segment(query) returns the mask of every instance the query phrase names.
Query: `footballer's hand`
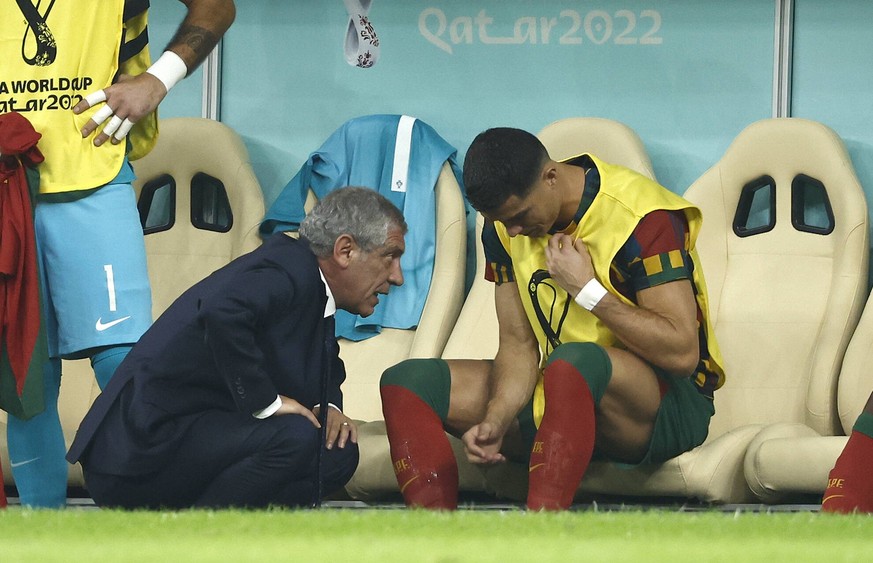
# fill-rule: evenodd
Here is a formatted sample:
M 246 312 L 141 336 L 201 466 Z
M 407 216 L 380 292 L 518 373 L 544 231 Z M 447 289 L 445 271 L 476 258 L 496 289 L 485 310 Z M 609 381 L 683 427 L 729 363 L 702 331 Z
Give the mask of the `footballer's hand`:
M 353 420 L 345 416 L 342 412 L 337 409 L 332 407 L 328 407 L 327 420 L 327 430 L 325 438 L 325 445 L 327 449 L 331 449 L 335 443 L 341 449 L 345 447 L 348 442 L 357 443 L 358 433 L 357 427 Z M 313 410 L 317 417 L 320 413 L 320 406 L 316 406 Z
M 72 110 L 76 114 L 80 114 L 92 107 L 103 104 L 93 115 L 83 127 L 81 133 L 83 138 L 88 138 L 105 120 L 110 120 L 100 133 L 96 135 L 93 142 L 98 147 L 110 139 L 114 145 L 122 142 L 134 124 L 140 119 L 156 109 L 167 93 L 166 87 L 158 78 L 147 72 L 134 77 L 127 75 L 121 75 L 118 82 L 104 89 L 93 92 L 84 97 Z
M 309 420 L 316 428 L 320 428 L 321 426 L 318 419 L 314 413 L 310 410 L 295 400 L 285 396 L 279 395 L 281 401 L 281 405 L 274 415 L 284 415 L 295 414 L 303 416 Z
M 550 238 L 545 250 L 546 266 L 551 276 L 571 297 L 575 297 L 588 281 L 595 277 L 592 261 L 586 245 L 581 239 L 576 239 L 563 233 L 557 233 Z
M 486 421 L 472 427 L 461 437 L 464 444 L 466 456 L 469 462 L 476 464 L 492 464 L 501 463 L 506 461 L 505 457 L 500 453 L 503 437 L 503 433 L 492 423 Z

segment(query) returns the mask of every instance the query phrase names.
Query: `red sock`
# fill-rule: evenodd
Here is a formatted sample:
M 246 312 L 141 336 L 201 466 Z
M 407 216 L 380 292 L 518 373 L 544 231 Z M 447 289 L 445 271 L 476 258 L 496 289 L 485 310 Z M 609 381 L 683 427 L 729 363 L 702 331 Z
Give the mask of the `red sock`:
M 594 400 L 587 383 L 574 366 L 563 360 L 555 360 L 546 369 L 544 379 L 546 403 L 544 415 L 536 435 L 530 459 L 527 507 L 531 510 L 559 510 L 569 508 L 593 453 L 595 434 Z
M 828 484 L 823 496 L 821 512 L 849 513 L 856 511 L 869 513 L 873 511 L 873 438 L 866 433 L 873 427 L 873 414 L 862 413 L 844 449 L 829 475 Z
M 431 407 L 409 389 L 396 385 L 383 385 L 380 390 L 395 474 L 406 506 L 453 510 L 457 508 L 459 481 L 457 463 L 440 419 Z

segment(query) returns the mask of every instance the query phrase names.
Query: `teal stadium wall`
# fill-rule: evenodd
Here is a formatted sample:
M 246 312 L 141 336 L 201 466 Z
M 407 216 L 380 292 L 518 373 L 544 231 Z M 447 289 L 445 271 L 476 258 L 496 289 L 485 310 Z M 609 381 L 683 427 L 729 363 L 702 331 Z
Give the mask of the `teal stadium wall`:
M 359 69 L 345 63 L 343 45 L 348 19 L 342 0 L 237 0 L 237 19 L 224 41 L 220 118 L 243 136 L 268 205 L 314 149 L 348 118 L 375 113 L 407 113 L 427 121 L 463 154 L 476 133 L 491 126 L 509 125 L 536 131 L 554 120 L 574 116 L 596 116 L 620 120 L 634 129 L 645 143 L 660 182 L 680 194 L 720 157 L 735 136 L 749 123 L 772 116 L 776 2 L 772 0 L 733 0 L 729 2 L 701 2 L 697 0 L 542 0 L 373 0 L 369 15 L 382 43 L 379 61 L 370 69 Z M 794 0 L 795 15 L 791 115 L 822 121 L 844 138 L 870 202 L 873 189 L 873 65 L 868 61 L 873 45 L 868 23 L 873 20 L 873 3 L 866 0 Z M 202 70 L 176 88 L 162 107 L 162 117 L 201 115 Z M 152 0 L 150 27 L 154 50 L 165 46 L 185 9 L 177 0 Z

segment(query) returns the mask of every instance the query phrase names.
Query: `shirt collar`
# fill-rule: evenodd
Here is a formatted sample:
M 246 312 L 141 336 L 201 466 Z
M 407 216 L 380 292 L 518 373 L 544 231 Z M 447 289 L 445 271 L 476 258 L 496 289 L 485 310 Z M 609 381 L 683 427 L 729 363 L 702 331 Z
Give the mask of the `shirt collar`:
M 571 233 L 575 231 L 600 189 L 600 176 L 599 171 L 591 158 L 586 154 L 562 162 L 580 167 L 585 170 L 585 183 L 581 200 L 573 220 L 560 232 Z M 553 234 L 559 230 L 549 231 Z
M 331 290 L 320 267 L 319 268 L 319 274 L 324 285 L 327 297 L 327 301 L 325 306 L 324 315 L 324 319 L 335 314 L 337 309 L 335 299 Z

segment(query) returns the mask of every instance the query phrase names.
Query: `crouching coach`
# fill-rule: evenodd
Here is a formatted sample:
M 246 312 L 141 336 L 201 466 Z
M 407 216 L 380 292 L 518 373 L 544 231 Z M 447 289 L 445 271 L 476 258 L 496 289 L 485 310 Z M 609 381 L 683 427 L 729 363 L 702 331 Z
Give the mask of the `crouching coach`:
M 333 330 L 333 315 L 337 308 L 364 316 L 372 313 L 381 295 L 404 282 L 400 264 L 407 226 L 400 212 L 377 192 L 363 188 L 343 188 L 322 199 L 301 224 L 299 240 L 280 233 L 272 236 L 258 249 L 239 258 L 202 280 L 176 300 L 134 347 L 83 420 L 67 458 L 70 463 L 81 462 L 88 490 L 98 506 L 146 508 L 301 506 L 311 503 L 316 491 L 333 492 L 349 481 L 358 463 L 357 428 L 343 413 L 340 385 L 346 378 Z M 321 445 L 321 471 L 316 461 Z

